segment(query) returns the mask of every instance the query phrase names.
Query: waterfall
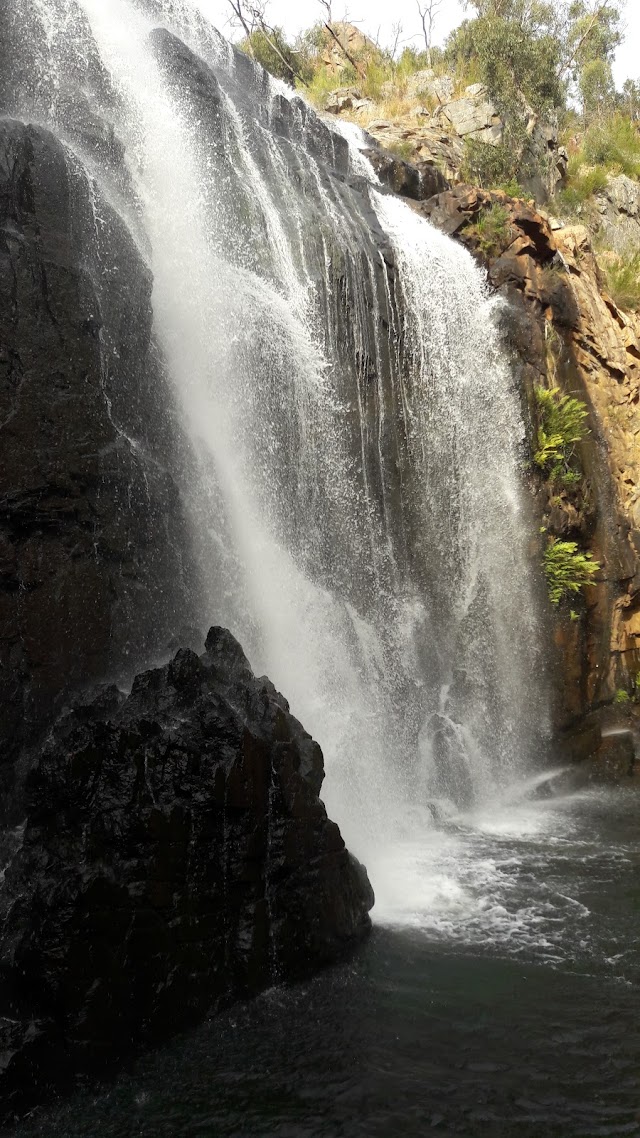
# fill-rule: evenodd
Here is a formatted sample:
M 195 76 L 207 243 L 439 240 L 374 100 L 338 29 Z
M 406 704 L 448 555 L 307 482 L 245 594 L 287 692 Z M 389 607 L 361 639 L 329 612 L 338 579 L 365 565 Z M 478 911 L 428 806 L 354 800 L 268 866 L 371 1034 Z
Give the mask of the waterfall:
M 155 331 L 196 460 L 187 470 L 185 488 L 201 583 L 203 622 L 225 624 L 239 638 L 256 670 L 267 673 L 323 748 L 326 763 L 325 802 L 355 852 L 365 858 L 395 840 L 411 806 L 445 799 L 460 808 L 494 796 L 529 769 L 540 719 L 535 593 L 527 550 L 529 522 L 519 486 L 523 431 L 517 391 L 500 343 L 497 305 L 469 254 L 379 187 L 352 131 L 329 128 L 300 98 L 230 48 L 189 0 L 27 0 L 21 0 L 30 21 L 41 21 L 40 86 L 24 109 L 53 128 L 84 165 L 98 193 L 126 220 L 153 273 Z M 124 145 L 124 171 L 86 148 L 73 130 L 64 86 L 68 82 Z M 100 82 L 89 85 L 84 60 L 90 59 Z

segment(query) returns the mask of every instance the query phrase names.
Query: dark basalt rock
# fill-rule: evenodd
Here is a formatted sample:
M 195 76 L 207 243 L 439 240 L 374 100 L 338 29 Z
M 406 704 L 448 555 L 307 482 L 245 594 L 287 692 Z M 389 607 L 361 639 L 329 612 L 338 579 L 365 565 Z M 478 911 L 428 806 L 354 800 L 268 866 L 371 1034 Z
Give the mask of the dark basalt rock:
M 449 188 L 449 183 L 442 173 L 433 163 L 423 162 L 412 164 L 400 158 L 389 151 L 375 145 L 372 138 L 372 147 L 363 151 L 383 183 L 395 193 L 416 201 L 422 201 L 444 192 Z
M 130 1053 L 199 1021 L 214 1007 L 280 982 L 300 977 L 339 958 L 367 934 L 373 896 L 364 869 L 351 857 L 318 796 L 323 778 L 322 751 L 290 713 L 286 701 L 266 678 L 255 679 L 239 645 L 225 629 L 213 628 L 202 656 L 183 648 L 167 666 L 138 675 L 128 698 L 112 686 L 76 702 L 59 718 L 37 756 L 27 784 L 27 815 L 21 845 L 6 870 L 2 907 L 0 990 L 0 1082 L 6 1111 L 73 1080 L 73 1076 L 115 1065 Z
M 48 722 L 66 694 L 84 684 L 128 676 L 161 653 L 176 629 L 192 620 L 193 571 L 188 568 L 189 539 L 179 482 L 188 452 L 176 424 L 172 396 L 152 339 L 151 276 L 125 225 L 63 144 L 45 129 L 5 119 L 0 127 L 0 786 L 10 789 L 16 755 Z M 3 799 L 4 822 L 11 821 L 11 794 Z

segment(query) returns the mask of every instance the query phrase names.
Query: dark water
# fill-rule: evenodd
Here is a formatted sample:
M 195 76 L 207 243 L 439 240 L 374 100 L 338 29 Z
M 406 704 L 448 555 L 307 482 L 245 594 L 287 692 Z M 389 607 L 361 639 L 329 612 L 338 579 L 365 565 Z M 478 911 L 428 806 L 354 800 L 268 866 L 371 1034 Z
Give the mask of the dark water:
M 640 899 L 640 793 L 596 792 L 565 800 L 510 809 L 454 824 L 451 832 L 428 842 L 423 872 L 434 877 L 412 912 L 407 895 L 398 901 L 404 927 L 379 927 L 355 960 L 295 989 L 274 989 L 252 1004 L 237 1008 L 140 1063 L 113 1087 L 81 1096 L 20 1126 L 15 1135 L 99 1138 L 202 1136 L 208 1138 L 411 1138 L 429 1134 L 497 1138 L 563 1138 L 640 1133 L 640 1019 L 638 938 Z M 417 857 L 414 842 L 394 853 L 397 879 L 415 888 Z M 389 894 L 381 919 L 391 920 Z M 422 908 L 428 895 L 433 903 L 430 915 Z

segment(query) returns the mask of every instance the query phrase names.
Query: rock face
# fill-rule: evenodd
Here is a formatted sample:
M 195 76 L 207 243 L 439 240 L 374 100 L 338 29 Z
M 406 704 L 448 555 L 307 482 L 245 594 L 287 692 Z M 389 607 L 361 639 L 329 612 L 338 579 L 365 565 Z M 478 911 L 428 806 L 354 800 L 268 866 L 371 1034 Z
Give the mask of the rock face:
M 374 145 L 372 140 L 372 147 L 363 151 L 382 182 L 395 193 L 416 201 L 426 200 L 448 188 L 449 184 L 435 164 L 428 162 L 409 163 L 390 152 Z
M 530 429 L 534 430 L 532 390 L 535 384 L 557 385 L 587 402 L 590 433 L 578 449 L 585 476 L 580 495 L 549 493 L 547 486 L 531 484 L 539 504 L 541 522 L 549 532 L 591 548 L 604 567 L 593 587 L 588 589 L 578 622 L 553 614 L 549 632 L 558 652 L 556 727 L 571 732 L 587 718 L 590 730 L 587 747 L 580 744 L 580 758 L 603 748 L 599 725 L 610 727 L 632 703 L 615 712 L 616 693 L 634 692 L 640 664 L 640 509 L 638 505 L 640 462 L 638 402 L 640 398 L 640 329 L 636 318 L 619 311 L 604 291 L 588 232 L 582 227 L 563 227 L 552 230 L 546 218 L 529 206 L 505 196 L 460 186 L 416 207 L 447 233 L 460 239 L 487 264 L 490 280 L 509 302 L 505 326 L 520 373 L 519 379 L 529 411 Z M 502 248 L 482 252 L 474 224 L 483 210 L 498 203 L 506 214 Z
M 475 84 L 468 87 L 462 97 L 444 103 L 439 113 L 441 118 L 450 123 L 457 135 L 462 139 L 469 138 L 476 141 L 494 144 L 502 140 L 504 124 L 490 98 L 486 87 L 482 84 Z
M 36 756 L 28 782 L 27 816 L 21 845 L 7 868 L 2 896 L 0 1045 L 3 1101 L 10 1106 L 70 1080 L 74 1074 L 98 1070 L 201 1019 L 211 1008 L 279 982 L 302 976 L 342 956 L 367 933 L 373 896 L 363 868 L 350 856 L 318 797 L 323 777 L 322 754 L 267 679 L 255 679 L 239 645 L 225 629 L 213 628 L 202 656 L 182 649 L 167 666 L 137 676 L 129 697 L 109 686 L 64 711 Z
M 190 545 L 179 489 L 179 471 L 186 460 L 173 419 L 173 400 L 152 342 L 151 277 L 128 231 L 63 145 L 47 130 L 4 119 L 0 124 L 0 747 L 0 779 L 7 785 L 9 766 L 23 744 L 39 732 L 66 693 L 89 681 L 132 674 L 133 667 L 162 649 L 176 629 L 192 620 L 192 581 L 183 559 Z M 160 542 L 165 552 L 161 562 L 155 554 Z
M 607 247 L 622 256 L 637 253 L 640 249 L 640 184 L 623 174 L 608 177 L 606 187 L 596 196 L 596 204 L 599 216 L 595 219 L 597 227 L 602 233 Z
M 338 74 L 345 66 L 348 61 L 348 56 L 357 59 L 363 52 L 367 52 L 374 46 L 371 40 L 352 24 L 346 21 L 330 22 L 331 31 L 328 30 L 328 25 L 324 25 L 324 48 L 322 58 L 323 65 L 329 70 Z

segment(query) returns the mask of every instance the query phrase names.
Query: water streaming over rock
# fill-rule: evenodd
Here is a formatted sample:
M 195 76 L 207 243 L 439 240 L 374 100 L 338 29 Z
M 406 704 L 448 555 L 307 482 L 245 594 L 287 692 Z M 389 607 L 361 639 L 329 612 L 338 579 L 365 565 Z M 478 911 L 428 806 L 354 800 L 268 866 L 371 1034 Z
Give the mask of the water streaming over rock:
M 495 306 L 471 257 L 379 187 L 352 131 L 332 130 L 300 99 L 229 47 L 190 0 L 18 0 L 9 32 L 33 64 L 18 73 L 11 98 L 16 112 L 51 127 L 73 153 L 68 168 L 85 167 L 98 226 L 103 205 L 120 213 L 152 271 L 155 333 L 194 456 L 183 468 L 183 484 L 198 569 L 202 620 L 227 625 L 242 642 L 254 667 L 270 676 L 323 747 L 327 768 L 325 799 L 353 849 L 364 857 L 396 840 L 409 816 L 405 807 L 445 798 L 460 807 L 489 798 L 528 769 L 540 719 L 534 593 L 526 547 L 528 523 L 519 488 L 522 427 L 517 393 L 500 345 Z M 108 348 L 108 314 L 102 314 L 102 338 Z

